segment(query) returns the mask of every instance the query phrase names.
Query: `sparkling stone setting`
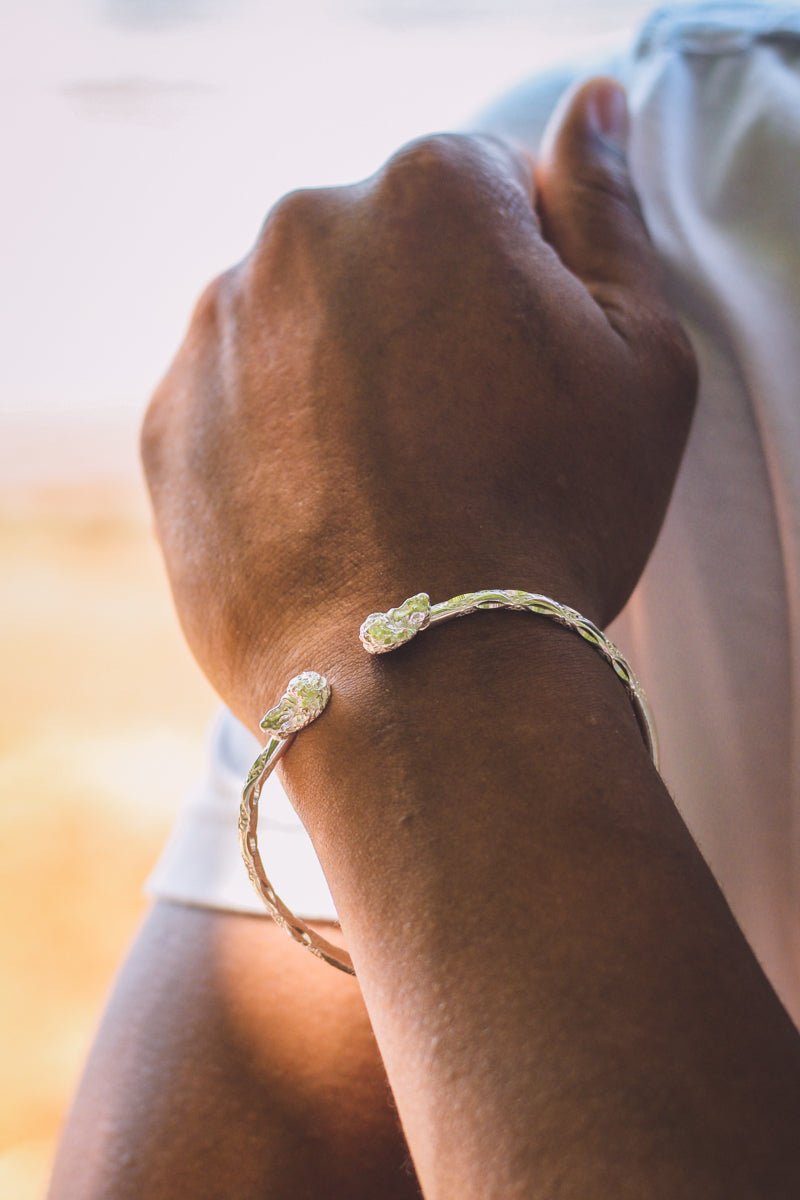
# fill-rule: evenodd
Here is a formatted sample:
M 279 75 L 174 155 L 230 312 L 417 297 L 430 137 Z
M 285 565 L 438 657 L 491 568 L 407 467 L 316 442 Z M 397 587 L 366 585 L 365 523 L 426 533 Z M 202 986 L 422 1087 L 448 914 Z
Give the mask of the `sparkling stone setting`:
M 277 737 L 286 737 L 302 729 L 318 717 L 326 707 L 331 693 L 330 686 L 325 676 L 311 670 L 302 672 L 290 680 L 286 690 L 277 704 L 267 711 L 260 723 L 260 727 L 264 732 Z
M 403 604 L 384 613 L 377 612 L 369 615 L 362 624 L 360 631 L 360 639 L 364 648 L 371 654 L 379 654 L 391 651 L 411 640 L 415 635 L 429 623 L 431 608 L 429 595 L 423 592 L 410 597 Z

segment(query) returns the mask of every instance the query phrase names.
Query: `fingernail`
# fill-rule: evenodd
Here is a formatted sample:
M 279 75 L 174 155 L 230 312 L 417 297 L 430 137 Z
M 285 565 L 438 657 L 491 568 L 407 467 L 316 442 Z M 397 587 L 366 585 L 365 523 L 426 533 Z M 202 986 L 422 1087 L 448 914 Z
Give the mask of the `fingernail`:
M 629 117 L 626 94 L 622 86 L 612 81 L 604 81 L 595 85 L 590 94 L 588 104 L 588 116 L 600 135 L 618 149 L 624 152 L 627 147 L 629 132 Z

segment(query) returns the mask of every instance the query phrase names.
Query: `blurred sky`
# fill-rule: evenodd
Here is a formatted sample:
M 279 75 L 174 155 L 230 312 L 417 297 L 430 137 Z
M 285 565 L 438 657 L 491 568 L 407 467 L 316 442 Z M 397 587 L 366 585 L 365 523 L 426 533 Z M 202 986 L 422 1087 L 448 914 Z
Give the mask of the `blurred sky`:
M 638 0 L 496 0 L 482 4 L 447 0 L 303 0 L 299 3 L 247 0 L 3 0 L 0 18 L 1 124 L 0 259 L 3 265 L 0 372 L 0 482 L 85 479 L 129 474 L 135 470 L 135 428 L 149 393 L 175 349 L 197 292 L 210 277 L 245 253 L 272 201 L 295 186 L 346 182 L 369 174 L 400 143 L 427 130 L 457 127 L 492 96 L 542 65 L 622 42 L 652 5 Z

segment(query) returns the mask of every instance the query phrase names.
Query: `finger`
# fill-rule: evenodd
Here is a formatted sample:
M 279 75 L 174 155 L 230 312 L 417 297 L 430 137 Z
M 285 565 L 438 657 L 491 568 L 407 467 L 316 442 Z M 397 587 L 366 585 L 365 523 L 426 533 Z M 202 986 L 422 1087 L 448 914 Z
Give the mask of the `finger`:
M 629 120 L 625 91 L 615 80 L 597 77 L 566 95 L 555 111 L 547 128 L 537 171 L 538 206 L 544 235 L 564 263 L 584 284 L 615 326 L 644 308 L 663 306 L 660 269 L 629 173 L 627 155 Z
M 491 134 L 475 133 L 434 133 L 417 138 L 397 150 L 370 180 L 383 185 L 388 179 L 413 178 L 415 190 L 426 181 L 438 186 L 448 180 L 461 190 L 475 197 L 494 203 L 498 193 L 511 189 L 522 196 L 527 212 L 538 225 L 538 215 L 535 209 L 535 188 L 534 183 L 535 161 L 530 153 L 521 143 Z

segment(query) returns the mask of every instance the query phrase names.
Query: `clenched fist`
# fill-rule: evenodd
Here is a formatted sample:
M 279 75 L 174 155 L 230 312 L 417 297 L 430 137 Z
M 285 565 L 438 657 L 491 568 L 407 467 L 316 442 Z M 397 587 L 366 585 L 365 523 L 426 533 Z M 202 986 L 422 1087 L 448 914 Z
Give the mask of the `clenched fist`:
M 143 456 L 159 533 L 180 618 L 196 657 L 226 701 L 252 726 L 299 667 L 329 668 L 356 640 L 362 617 L 424 589 L 436 600 L 473 588 L 512 587 L 548 592 L 603 625 L 621 609 L 642 571 L 662 522 L 690 424 L 696 385 L 693 354 L 660 289 L 658 267 L 630 184 L 624 156 L 625 97 L 612 81 L 597 80 L 581 88 L 556 117 L 545 156 L 536 165 L 524 153 L 492 139 L 450 135 L 426 137 L 402 148 L 373 177 L 349 187 L 295 192 L 274 207 L 247 259 L 212 283 L 199 302 L 183 345 L 151 403 L 143 433 Z

